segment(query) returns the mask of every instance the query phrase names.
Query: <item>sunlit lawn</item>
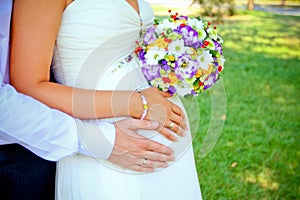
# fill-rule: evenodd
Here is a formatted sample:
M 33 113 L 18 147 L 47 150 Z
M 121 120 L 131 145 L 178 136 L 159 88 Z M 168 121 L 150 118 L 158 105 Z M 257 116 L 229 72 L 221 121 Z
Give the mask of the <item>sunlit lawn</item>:
M 225 70 L 223 75 L 224 85 L 226 92 L 226 121 L 219 141 L 208 155 L 203 158 L 199 157 L 203 141 L 210 123 L 211 114 L 210 93 L 201 94 L 198 98 L 200 104 L 200 124 L 194 142 L 194 149 L 202 192 L 204 199 L 212 200 L 219 199 L 284 199 L 300 199 L 300 137 L 299 133 L 300 127 L 300 17 L 283 16 L 257 12 L 246 12 L 225 21 L 224 25 L 218 25 L 224 40 L 224 53 L 226 57 Z

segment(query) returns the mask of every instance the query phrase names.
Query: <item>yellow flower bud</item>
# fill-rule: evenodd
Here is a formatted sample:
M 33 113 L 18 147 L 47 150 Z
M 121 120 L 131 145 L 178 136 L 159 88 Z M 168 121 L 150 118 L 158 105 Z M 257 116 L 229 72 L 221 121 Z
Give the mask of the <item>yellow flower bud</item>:
M 170 55 L 168 57 L 171 62 L 175 60 L 174 56 Z
M 202 74 L 201 70 L 199 69 L 198 69 L 196 74 L 196 78 L 199 78 Z

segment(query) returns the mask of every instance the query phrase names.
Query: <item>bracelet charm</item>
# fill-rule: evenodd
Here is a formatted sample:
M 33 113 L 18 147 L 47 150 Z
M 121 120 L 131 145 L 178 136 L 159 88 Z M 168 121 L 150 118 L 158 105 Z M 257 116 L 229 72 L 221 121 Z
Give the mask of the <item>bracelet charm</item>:
M 145 116 L 146 117 L 148 110 L 148 106 L 146 98 L 140 89 L 136 89 L 136 90 L 141 96 L 141 98 L 143 106 L 143 111 L 142 115 L 140 119 L 143 120 L 144 120 Z

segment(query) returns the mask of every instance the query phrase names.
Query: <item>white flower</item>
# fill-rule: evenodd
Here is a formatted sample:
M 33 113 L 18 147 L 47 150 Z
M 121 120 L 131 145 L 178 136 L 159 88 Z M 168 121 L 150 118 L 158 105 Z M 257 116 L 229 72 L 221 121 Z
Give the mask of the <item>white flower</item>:
M 174 69 L 175 72 L 178 77 L 178 78 L 183 79 L 189 79 L 193 77 L 196 73 L 198 69 L 198 65 L 197 61 L 191 59 L 190 55 L 181 55 L 176 62 L 177 64 Z
M 163 49 L 156 47 L 152 47 L 154 48 L 150 48 L 145 55 L 146 61 L 147 59 L 147 64 L 151 65 L 155 65 L 159 63 L 157 62 L 162 59 L 163 59 L 166 54 L 166 51 Z
M 169 19 L 165 19 L 162 21 L 163 22 L 157 25 L 157 30 L 156 32 L 160 34 L 161 33 L 165 31 L 167 29 L 171 28 L 172 30 L 177 28 L 176 24 L 174 22 L 170 22 Z
M 225 60 L 224 56 L 221 56 L 219 59 L 219 65 L 224 66 Z
M 169 44 L 168 48 L 169 52 L 174 54 L 180 56 L 185 53 L 185 52 L 187 49 L 184 45 L 184 40 L 182 39 L 176 39 L 178 40 L 174 40 Z
M 198 63 L 200 68 L 207 70 L 208 70 L 209 66 L 209 64 L 213 62 L 214 61 L 212 55 L 208 52 L 210 51 L 203 51 L 202 54 L 200 54 L 197 58 Z
M 188 18 L 187 24 L 198 31 L 199 30 L 203 30 L 203 27 L 204 25 L 202 21 L 195 18 Z
M 191 94 L 191 92 L 193 89 L 190 85 L 185 82 L 181 82 L 183 83 L 180 85 L 176 85 L 178 84 L 174 85 L 174 86 L 176 90 L 176 94 L 178 94 L 178 95 L 183 97 L 184 96 Z

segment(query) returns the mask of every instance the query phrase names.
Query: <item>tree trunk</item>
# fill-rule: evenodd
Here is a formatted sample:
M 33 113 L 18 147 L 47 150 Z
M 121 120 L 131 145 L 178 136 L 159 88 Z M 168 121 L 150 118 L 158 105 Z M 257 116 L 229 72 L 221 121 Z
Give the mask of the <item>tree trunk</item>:
M 248 10 L 253 10 L 254 8 L 254 0 L 248 0 L 248 2 L 247 6 Z
M 281 0 L 281 6 L 285 6 L 285 0 Z

